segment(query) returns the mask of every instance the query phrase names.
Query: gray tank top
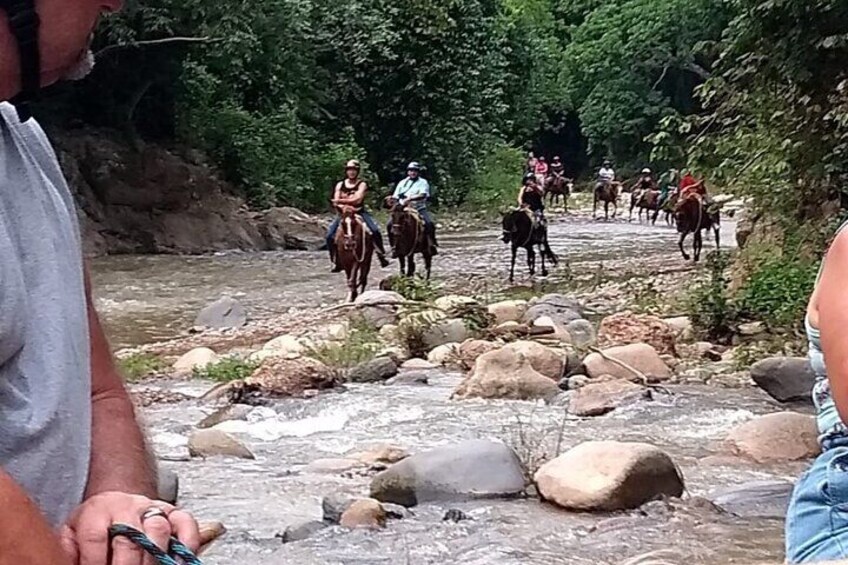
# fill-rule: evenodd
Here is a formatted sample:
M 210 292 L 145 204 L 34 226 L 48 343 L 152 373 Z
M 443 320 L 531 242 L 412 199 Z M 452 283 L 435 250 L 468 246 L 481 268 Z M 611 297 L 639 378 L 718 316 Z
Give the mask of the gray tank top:
M 61 523 L 82 499 L 89 467 L 91 428 L 91 396 L 89 340 L 80 239 L 75 207 L 55 155 L 43 131 L 32 121 L 21 125 L 13 107 L 0 102 L 0 466 L 24 488 L 54 526 Z

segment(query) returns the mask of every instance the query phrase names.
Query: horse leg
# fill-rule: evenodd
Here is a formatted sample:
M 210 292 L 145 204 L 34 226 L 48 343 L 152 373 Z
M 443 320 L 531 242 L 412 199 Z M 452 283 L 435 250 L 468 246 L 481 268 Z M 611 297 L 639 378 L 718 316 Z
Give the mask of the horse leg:
M 546 267 L 545 258 L 544 243 L 539 244 L 539 253 L 541 260 L 541 273 L 543 277 L 548 277 L 548 271 Z
M 408 277 L 410 278 L 414 277 L 416 269 L 416 265 L 414 259 L 414 254 L 411 254 L 408 258 Z
M 347 283 L 349 291 L 348 296 L 348 302 L 354 302 L 357 296 L 357 280 L 358 270 L 356 265 L 354 265 L 346 270 L 347 279 Z
M 598 203 L 598 200 L 597 193 L 594 198 L 593 207 L 593 220 L 597 219 L 596 215 Z
M 432 256 L 428 253 L 424 254 L 424 259 L 426 275 L 426 280 L 429 281 L 431 277 L 432 260 Z
M 405 257 L 400 256 L 398 258 L 400 273 L 401 277 L 406 276 L 406 261 Z
M 715 236 L 716 248 L 718 250 L 720 250 L 720 226 L 716 226 L 713 228 Z
M 699 262 L 703 243 L 702 237 L 702 233 L 700 229 L 695 231 L 694 238 L 693 246 L 694 254 L 694 261 L 695 263 Z
M 509 282 L 512 283 L 514 282 L 514 272 L 517 256 L 517 246 L 513 243 L 511 247 L 511 265 L 510 269 Z
M 535 275 L 535 254 L 532 244 L 525 248 L 527 253 L 527 262 L 531 278 Z
M 688 261 L 690 258 L 688 254 L 686 252 L 684 247 L 686 235 L 687 235 L 687 232 L 683 231 L 685 232 L 681 232 L 679 240 L 679 248 L 681 252 L 684 259 L 684 260 Z

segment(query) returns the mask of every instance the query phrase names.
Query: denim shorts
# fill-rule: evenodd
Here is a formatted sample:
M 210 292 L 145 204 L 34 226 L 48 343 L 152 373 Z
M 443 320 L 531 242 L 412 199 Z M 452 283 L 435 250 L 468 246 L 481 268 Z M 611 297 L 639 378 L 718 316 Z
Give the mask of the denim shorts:
M 801 563 L 845 559 L 848 555 L 848 436 L 826 441 L 823 445 L 823 452 L 797 482 L 789 505 L 785 529 L 786 547 L 786 558 L 788 563 Z

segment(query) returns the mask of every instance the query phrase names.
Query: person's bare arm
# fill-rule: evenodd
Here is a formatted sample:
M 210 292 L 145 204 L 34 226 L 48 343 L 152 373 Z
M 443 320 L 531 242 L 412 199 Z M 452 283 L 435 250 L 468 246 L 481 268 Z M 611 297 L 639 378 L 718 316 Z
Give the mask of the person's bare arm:
M 0 506 L 3 510 L 0 514 L 0 565 L 39 564 L 71 565 L 72 559 L 63 549 L 59 542 L 59 538 L 51 528 L 36 506 L 10 476 L 0 470 Z
M 89 325 L 91 337 L 92 405 L 92 452 L 88 484 L 85 494 L 86 498 L 105 492 L 114 491 L 156 498 L 157 494 L 156 462 L 147 448 L 144 436 L 137 422 L 133 405 L 117 369 L 107 340 L 92 300 L 89 278 L 86 274 L 86 290 Z
M 818 320 L 826 366 L 834 401 L 843 422 L 848 422 L 848 332 L 848 295 L 845 291 L 845 282 L 848 278 L 848 231 L 843 231 L 836 239 L 827 254 L 821 278 L 816 293 L 818 307 Z
M 358 185 L 357 191 L 350 196 L 346 198 L 341 198 L 341 202 L 346 205 L 356 208 L 360 207 L 363 203 L 368 189 L 367 183 L 363 182 Z

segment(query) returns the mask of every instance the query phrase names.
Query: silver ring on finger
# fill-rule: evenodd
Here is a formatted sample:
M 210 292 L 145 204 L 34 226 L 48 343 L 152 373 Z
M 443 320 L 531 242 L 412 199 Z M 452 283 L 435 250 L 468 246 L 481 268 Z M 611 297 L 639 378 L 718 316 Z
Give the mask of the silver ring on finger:
M 168 519 L 168 515 L 165 511 L 160 508 L 156 507 L 151 507 L 142 514 L 141 519 L 142 523 L 148 520 L 156 517 L 160 517 Z

